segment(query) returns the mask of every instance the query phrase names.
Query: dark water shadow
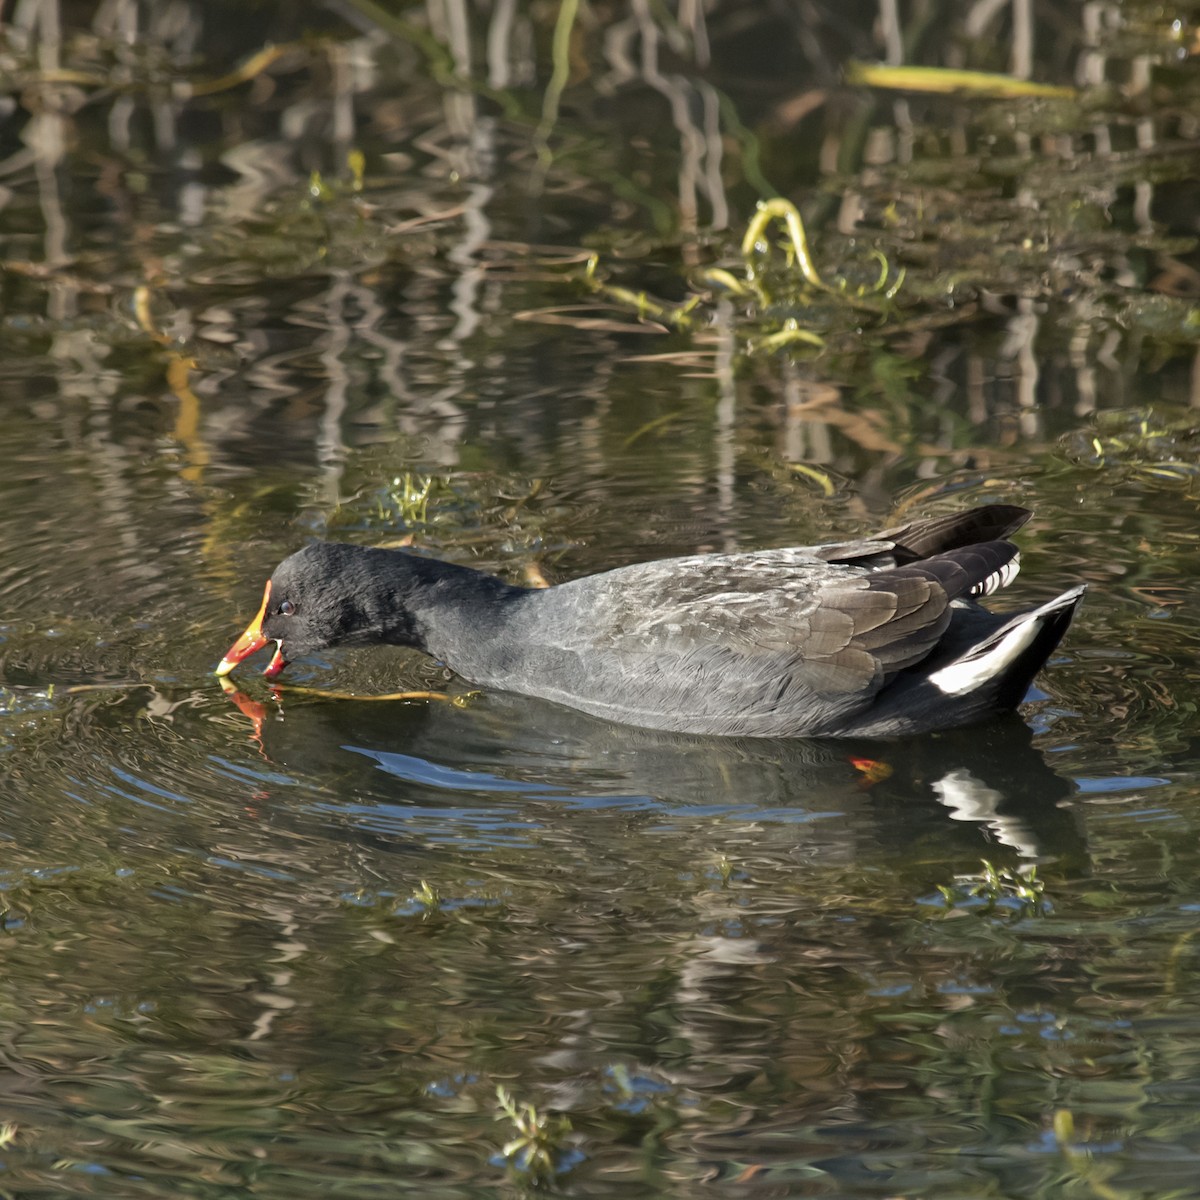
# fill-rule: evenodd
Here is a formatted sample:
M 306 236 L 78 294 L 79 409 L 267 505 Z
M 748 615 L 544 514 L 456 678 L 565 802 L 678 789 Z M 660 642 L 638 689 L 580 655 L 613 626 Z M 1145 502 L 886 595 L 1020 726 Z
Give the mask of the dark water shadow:
M 451 840 L 468 824 L 474 838 L 503 840 L 529 834 L 534 813 L 615 810 L 642 814 L 658 824 L 728 817 L 793 826 L 798 843 L 860 857 L 920 846 L 936 847 L 939 857 L 958 854 L 1030 861 L 1053 859 L 1074 872 L 1086 864 L 1086 845 L 1070 800 L 1076 785 L 1052 769 L 1024 722 L 1015 716 L 968 729 L 897 741 L 854 739 L 734 739 L 679 735 L 618 725 L 545 702 L 491 693 L 462 707 L 436 702 L 414 704 L 304 699 L 255 709 L 262 754 L 290 776 L 317 779 L 331 797 L 330 810 L 353 815 L 359 832 L 385 836 L 411 832 L 413 820 L 442 821 Z

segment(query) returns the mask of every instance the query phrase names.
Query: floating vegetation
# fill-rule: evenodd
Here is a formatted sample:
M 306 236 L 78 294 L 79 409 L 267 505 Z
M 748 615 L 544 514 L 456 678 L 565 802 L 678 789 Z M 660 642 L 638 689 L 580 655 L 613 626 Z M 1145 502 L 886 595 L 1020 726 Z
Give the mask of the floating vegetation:
M 591 254 L 585 265 L 582 281 L 588 289 L 621 307 L 634 313 L 640 322 L 652 318 L 672 328 L 688 331 L 695 329 L 698 324 L 696 312 L 701 303 L 702 297 L 698 295 L 675 307 L 653 299 L 646 293 L 633 290 L 608 282 L 600 271 L 601 260 L 599 254 Z
M 329 700 L 409 702 L 418 701 L 438 701 L 457 707 L 467 707 L 471 699 L 481 694 L 477 691 L 452 694 L 444 692 L 427 690 L 411 690 L 381 694 L 362 694 L 355 692 L 338 691 L 281 683 L 272 683 L 271 690 L 276 693 L 298 696 L 308 699 Z M 223 690 L 229 691 L 222 680 Z
M 498 1120 L 507 1118 L 513 1126 L 514 1135 L 503 1146 L 498 1157 L 513 1173 L 533 1186 L 545 1186 L 583 1160 L 586 1156 L 566 1143 L 573 1127 L 566 1116 L 539 1111 L 531 1102 L 517 1102 L 503 1085 L 498 1085 L 496 1091 L 499 1108 Z
M 586 265 L 581 280 L 591 293 L 635 318 L 635 328 L 683 333 L 702 343 L 720 328 L 746 357 L 872 351 L 888 338 L 913 337 L 1034 304 L 1066 308 L 1079 324 L 1098 321 L 1178 346 L 1193 346 L 1200 338 L 1192 237 L 1171 236 L 1169 222 L 1123 229 L 1110 197 L 1120 185 L 1139 188 L 1191 178 L 1192 143 L 1172 137 L 1128 155 L 1095 151 L 1085 131 L 1118 102 L 1107 87 L 1052 86 L 987 72 L 850 63 L 847 79 L 863 86 L 975 97 L 973 137 L 950 142 L 936 120 L 914 123 L 909 135 L 922 152 L 835 182 L 826 195 L 811 194 L 806 210 L 826 217 L 842 187 L 836 231 L 823 223 L 819 267 L 799 210 L 791 200 L 778 197 L 761 202 L 737 244 L 720 248 L 710 265 L 679 264 L 692 289 L 688 298 L 673 303 L 614 279 L 617 265 L 597 252 Z M 1058 138 L 1062 153 L 1029 155 L 1029 137 Z M 1149 262 L 1156 271 L 1142 281 Z
M 724 298 L 734 302 L 733 331 L 745 354 L 769 354 L 792 349 L 822 350 L 828 333 L 841 327 L 860 325 L 864 314 L 878 318 L 887 313 L 904 280 L 904 270 L 895 270 L 884 253 L 875 249 L 867 256 L 874 269 L 866 282 L 856 283 L 847 278 L 828 279 L 818 270 L 800 211 L 790 200 L 775 198 L 760 203 L 741 240 L 737 265 L 715 265 L 694 273 L 694 282 L 707 289 L 674 306 L 610 281 L 602 271 L 600 254 L 593 254 L 585 264 L 581 282 L 591 291 L 635 315 L 639 321 L 653 320 L 665 328 L 693 333 L 713 323 L 716 304 Z M 773 236 L 775 225 L 783 225 L 784 238 L 777 242 Z
M 677 1119 L 672 1101 L 673 1091 L 670 1085 L 643 1073 L 633 1073 L 624 1063 L 616 1063 L 605 1069 L 604 1091 L 614 1109 L 626 1115 L 639 1116 L 648 1112 L 656 1112 L 667 1117 L 666 1123 L 675 1124 Z
M 539 479 L 498 477 L 495 473 L 397 471 L 386 451 L 382 463 L 368 454 L 357 461 L 355 473 L 346 475 L 347 493 L 332 511 L 318 509 L 313 520 L 324 537 L 364 536 L 373 545 L 395 548 L 418 547 L 449 558 L 460 548 L 475 562 L 494 570 L 506 570 L 528 586 L 545 586 L 543 567 L 576 544 L 562 535 L 562 526 L 573 514 Z
M 756 290 L 760 303 L 770 303 L 772 298 L 765 285 L 771 246 L 767 233 L 773 222 L 783 222 L 787 235 L 784 246 L 789 272 L 799 271 L 802 278 L 810 287 L 848 300 L 857 306 L 875 310 L 877 306 L 865 302 L 876 295 L 890 300 L 900 288 L 904 275 L 902 269 L 889 284 L 891 269 L 887 259 L 880 251 L 873 251 L 869 256 L 879 264 L 879 275 L 871 287 L 851 288 L 845 280 L 832 285 L 823 279 L 813 261 L 804 224 L 797 207 L 788 200 L 774 199 L 759 204 L 755 217 L 749 223 L 741 244 L 741 254 L 745 267 L 747 285 Z
M 792 462 L 787 464 L 787 468 L 794 476 L 805 481 L 818 490 L 819 494 L 827 499 L 835 494 L 837 486 L 828 472 L 814 466 L 799 462 Z
M 475 475 L 461 472 L 438 474 L 404 471 L 392 475 L 379 483 L 364 481 L 364 486 L 341 501 L 329 518 L 330 529 L 355 529 L 368 532 L 408 530 L 424 532 L 444 526 L 458 527 L 494 519 L 510 526 L 529 511 L 536 500 L 542 497 L 544 485 L 540 479 L 507 481 L 491 475 Z
M 992 98 L 1038 97 L 1043 98 L 1073 98 L 1076 94 L 1075 88 L 1042 84 L 996 73 L 922 66 L 877 64 L 850 61 L 845 67 L 845 76 L 848 83 L 859 84 L 881 89 L 938 94 L 966 94 Z
M 1064 453 L 1076 465 L 1104 470 L 1144 484 L 1159 485 L 1190 485 L 1200 474 L 1200 420 L 1195 412 L 1172 412 L 1161 408 L 1153 412 L 1121 410 L 1102 412 L 1095 416 L 1092 429 L 1075 430 L 1060 443 Z
M 420 913 L 424 919 L 439 911 L 441 904 L 441 898 L 437 889 L 426 880 L 422 879 L 410 898 L 408 904 L 411 909 Z
M 388 485 L 384 486 L 379 495 L 379 511 L 382 516 L 390 509 L 405 525 L 426 523 L 430 498 L 435 488 L 441 481 L 431 475 L 420 476 L 409 471 L 393 478 Z M 384 499 L 391 502 L 386 510 Z
M 1038 876 L 1034 867 L 1016 869 L 996 867 L 987 860 L 982 860 L 980 874 L 956 876 L 953 885 L 937 887 L 943 904 L 948 910 L 975 913 L 988 916 L 1002 916 L 1012 920 L 1047 915 L 1051 910 L 1050 901 L 1044 896 L 1045 884 Z
M 502 902 L 496 895 L 480 893 L 471 885 L 465 891 L 449 894 L 425 879 L 421 879 L 418 885 L 406 896 L 387 890 L 360 888 L 347 891 L 341 897 L 342 901 L 353 908 L 386 918 L 417 919 L 422 922 L 438 916 L 446 916 L 458 921 L 470 922 L 487 911 L 498 909 Z M 383 925 L 375 925 L 379 939 L 384 941 L 394 940 Z

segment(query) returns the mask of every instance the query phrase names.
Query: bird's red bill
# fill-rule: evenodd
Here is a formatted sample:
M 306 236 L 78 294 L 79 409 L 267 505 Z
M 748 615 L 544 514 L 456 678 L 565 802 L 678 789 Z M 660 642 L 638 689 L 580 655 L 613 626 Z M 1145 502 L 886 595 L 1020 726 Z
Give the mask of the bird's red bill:
M 225 676 L 244 660 L 268 644 L 269 639 L 262 633 L 262 624 L 266 614 L 270 599 L 270 581 L 265 586 L 262 604 L 255 618 L 222 659 L 216 670 L 217 676 Z M 275 653 L 263 673 L 268 679 L 277 676 L 287 665 L 277 644 Z

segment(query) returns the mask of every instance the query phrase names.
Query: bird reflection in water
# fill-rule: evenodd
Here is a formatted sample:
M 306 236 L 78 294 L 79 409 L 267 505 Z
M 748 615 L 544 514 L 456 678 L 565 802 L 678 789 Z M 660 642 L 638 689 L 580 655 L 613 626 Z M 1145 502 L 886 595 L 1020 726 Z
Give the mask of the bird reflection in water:
M 803 839 L 831 839 L 844 848 L 863 839 L 936 844 L 942 852 L 960 844 L 964 853 L 994 853 L 1003 846 L 1027 863 L 1052 858 L 1077 869 L 1086 861 L 1084 842 L 1070 800 L 1076 785 L 1051 767 L 1028 726 L 1014 714 L 967 729 L 894 740 L 725 738 L 675 734 L 615 724 L 546 702 L 497 692 L 466 697 L 424 692 L 398 693 L 404 702 L 372 703 L 319 692 L 274 690 L 274 704 L 252 698 L 223 680 L 227 695 L 252 725 L 252 735 L 266 759 L 295 775 L 338 782 L 338 792 L 388 804 L 405 804 L 411 788 L 472 798 L 557 800 L 573 806 L 629 803 L 673 813 L 724 811 L 791 823 Z

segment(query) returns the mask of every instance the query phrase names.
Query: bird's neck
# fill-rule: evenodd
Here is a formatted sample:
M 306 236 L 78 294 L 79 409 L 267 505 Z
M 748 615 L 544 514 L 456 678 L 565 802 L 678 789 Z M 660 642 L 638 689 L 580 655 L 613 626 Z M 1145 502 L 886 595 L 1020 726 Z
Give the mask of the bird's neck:
M 385 603 L 380 640 L 395 645 L 414 646 L 461 673 L 470 674 L 476 653 L 485 651 L 492 656 L 518 601 L 529 594 L 528 589 L 513 586 L 493 576 L 452 563 L 409 556 L 402 604 Z

